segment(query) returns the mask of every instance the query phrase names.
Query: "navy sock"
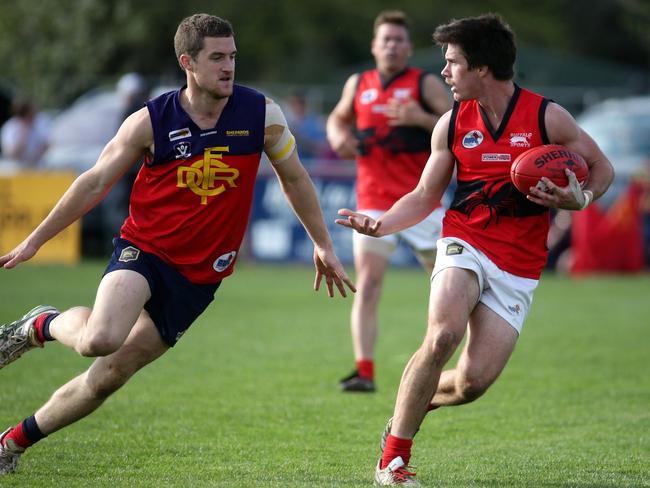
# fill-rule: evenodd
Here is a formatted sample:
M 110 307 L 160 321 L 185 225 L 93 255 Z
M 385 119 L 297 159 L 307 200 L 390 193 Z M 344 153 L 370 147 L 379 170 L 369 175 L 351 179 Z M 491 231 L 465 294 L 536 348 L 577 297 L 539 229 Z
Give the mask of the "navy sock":
M 36 422 L 34 414 L 24 420 L 22 424 L 24 435 L 33 443 L 35 443 L 48 436 L 42 433 Z
M 46 317 L 43 323 L 42 331 L 44 339 L 47 341 L 53 341 L 56 339 L 51 336 L 51 335 L 49 330 L 51 321 L 59 315 L 59 313 L 52 313 Z

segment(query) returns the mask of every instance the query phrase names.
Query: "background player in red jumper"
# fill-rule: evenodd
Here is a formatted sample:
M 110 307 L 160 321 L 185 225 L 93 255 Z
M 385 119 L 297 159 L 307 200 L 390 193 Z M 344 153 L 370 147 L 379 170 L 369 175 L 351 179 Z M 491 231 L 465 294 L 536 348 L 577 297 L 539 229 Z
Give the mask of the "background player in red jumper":
M 343 158 L 357 158 L 357 210 L 376 218 L 416 185 L 428 157 L 431 132 L 440 115 L 447 111 L 451 105 L 448 93 L 441 81 L 434 75 L 408 65 L 412 50 L 409 34 L 409 20 L 402 11 L 383 11 L 375 20 L 371 51 L 375 59 L 376 68 L 350 77 L 345 84 L 341 98 L 328 119 L 327 132 L 331 146 Z M 375 390 L 374 375 L 374 349 L 377 333 L 377 310 L 384 276 L 390 258 L 400 239 L 407 243 L 430 276 L 435 261 L 436 243 L 440 233 L 443 208 L 438 208 L 422 222 L 412 228 L 393 235 L 376 238 L 354 233 L 353 239 L 354 259 L 358 292 L 354 298 L 351 314 L 351 329 L 356 368 L 349 376 L 340 380 L 343 391 L 371 392 Z
M 93 168 L 80 175 L 41 224 L 16 248 L 0 259 L 0 266 L 11 268 L 31 258 L 43 244 L 75 221 L 100 201 L 114 183 L 143 155 L 147 158 L 134 184 L 129 215 L 116 242 L 114 255 L 100 284 L 93 309 L 80 306 L 60 313 L 53 307 L 39 306 L 14 323 L 0 327 L 0 366 L 4 366 L 28 350 L 54 339 L 76 350 L 82 356 L 98 357 L 87 371 L 60 388 L 36 413 L 0 435 L 0 474 L 12 473 L 25 449 L 42 438 L 90 414 L 137 371 L 166 352 L 211 302 L 222 278 L 231 273 L 248 217 L 255 177 L 262 151 L 268 155 L 287 199 L 313 241 L 316 272 L 314 288 L 318 290 L 324 277 L 330 297 L 334 295 L 334 286 L 345 297 L 345 286 L 355 289 L 333 251 L 312 182 L 300 162 L 293 138 L 278 105 L 254 90 L 234 84 L 236 48 L 231 25 L 221 18 L 199 13 L 180 22 L 174 41 L 178 62 L 185 73 L 187 86 L 148 102 L 146 107 L 129 116 L 103 151 Z
M 412 441 L 428 410 L 471 402 L 481 396 L 496 379 L 506 364 L 514 348 L 546 258 L 545 245 L 549 208 L 580 210 L 602 195 L 613 180 L 612 165 L 591 137 L 580 128 L 570 114 L 559 105 L 521 88 L 512 81 L 516 50 L 514 34 L 498 15 L 487 15 L 453 21 L 436 29 L 433 39 L 445 48 L 446 65 L 441 73 L 453 92 L 454 108 L 440 119 L 432 134 L 430 156 L 418 186 L 377 219 L 342 208 L 339 223 L 369 235 L 380 236 L 392 233 L 417 223 L 435 208 L 456 167 L 458 185 L 454 200 L 446 214 L 431 284 L 428 326 L 422 345 L 411 358 L 404 371 L 397 396 L 394 414 L 382 436 L 382 458 L 376 467 L 375 480 L 382 485 L 418 485 L 413 473 L 408 470 Z M 574 174 L 567 170 L 569 185 L 561 188 L 544 178 L 548 192 L 532 188 L 527 196 L 513 188 L 509 175 L 510 163 L 525 149 L 545 143 L 561 144 L 582 155 L 590 167 L 590 175 L 584 189 L 578 184 Z M 455 368 L 442 371 L 467 332 L 468 336 Z

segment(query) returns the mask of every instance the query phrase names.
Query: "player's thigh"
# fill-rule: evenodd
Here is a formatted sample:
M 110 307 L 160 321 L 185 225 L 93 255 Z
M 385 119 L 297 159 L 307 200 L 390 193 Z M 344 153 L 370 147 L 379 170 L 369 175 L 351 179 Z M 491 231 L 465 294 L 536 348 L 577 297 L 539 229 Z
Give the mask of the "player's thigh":
M 140 369 L 164 354 L 171 347 L 164 342 L 146 310 L 142 310 L 138 318 L 121 347 L 115 352 L 107 356 L 97 358 L 89 368 L 88 380 L 93 387 L 100 390 L 105 389 L 111 392 L 118 388 Z
M 447 328 L 459 332 L 463 335 L 470 315 L 476 306 L 480 296 L 479 278 L 474 270 L 457 267 L 446 267 L 438 271 L 432 278 L 429 302 L 429 328 Z
M 354 260 L 357 282 L 361 282 L 362 285 L 368 282 L 376 282 L 381 281 L 389 264 L 389 259 L 386 255 L 369 250 L 355 250 Z
M 111 339 L 122 341 L 128 336 L 132 328 L 140 316 L 144 306 L 151 296 L 149 284 L 146 278 L 138 272 L 123 269 L 109 272 L 102 279 L 98 288 L 94 306 L 87 324 L 89 334 L 100 333 L 110 336 Z
M 471 383 L 481 384 L 485 388 L 495 381 L 507 363 L 513 352 L 518 338 L 518 334 L 515 328 L 499 315 L 482 303 L 478 303 L 470 317 L 468 338 L 457 365 L 457 370 Z

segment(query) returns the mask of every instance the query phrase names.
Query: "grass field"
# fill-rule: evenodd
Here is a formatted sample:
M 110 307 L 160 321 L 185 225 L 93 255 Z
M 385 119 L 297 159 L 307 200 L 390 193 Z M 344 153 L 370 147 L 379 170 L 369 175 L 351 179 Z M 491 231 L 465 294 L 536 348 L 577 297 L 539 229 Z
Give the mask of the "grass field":
M 381 308 L 381 330 L 377 358 L 378 393 L 374 395 L 344 395 L 337 390 L 337 380 L 352 367 L 348 322 L 350 300 L 332 299 L 311 292 L 312 272 L 309 268 L 244 265 L 220 288 L 216 300 L 173 350 L 141 372 L 91 416 L 37 444 L 23 456 L 17 474 L 0 479 L 0 486 L 55 487 L 179 487 L 212 486 L 273 487 L 370 486 L 378 452 L 377 441 L 392 407 L 402 368 L 423 337 L 428 284 L 420 270 L 392 270 L 388 276 Z M 543 278 L 515 354 L 500 379 L 484 397 L 473 404 L 436 411 L 427 418 L 415 442 L 412 462 L 425 486 L 456 487 L 636 487 L 650 484 L 650 277 L 602 277 L 574 280 L 549 275 Z M 104 264 L 90 262 L 73 268 L 22 266 L 12 271 L 0 271 L 0 322 L 11 321 L 38 302 L 62 307 L 91 303 Z M 0 371 L 0 431 L 38 409 L 54 389 L 91 363 L 54 342 Z

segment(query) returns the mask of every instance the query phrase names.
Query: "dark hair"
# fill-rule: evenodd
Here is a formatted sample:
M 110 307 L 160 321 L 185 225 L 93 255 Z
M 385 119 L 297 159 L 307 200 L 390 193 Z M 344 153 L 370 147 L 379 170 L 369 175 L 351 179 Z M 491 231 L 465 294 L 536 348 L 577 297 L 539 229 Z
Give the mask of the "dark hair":
M 380 12 L 376 18 L 374 24 L 374 33 L 376 34 L 379 27 L 384 24 L 392 24 L 397 25 L 403 27 L 408 31 L 410 28 L 410 21 L 407 15 L 403 11 L 397 10 L 385 10 Z
M 458 45 L 463 51 L 468 62 L 469 70 L 484 66 L 488 67 L 497 80 L 505 81 L 513 78 L 516 53 L 515 35 L 506 22 L 497 14 L 490 13 L 475 17 L 470 17 L 451 21 L 450 23 L 438 26 L 433 35 L 435 42 L 440 45 L 453 44 Z
M 18 97 L 13 100 L 11 104 L 11 108 L 12 114 L 20 118 L 24 118 L 34 114 L 36 111 L 36 107 L 28 98 Z
M 174 39 L 174 46 L 177 59 L 182 54 L 186 53 L 194 59 L 204 46 L 204 37 L 229 37 L 234 36 L 234 32 L 230 22 L 222 18 L 207 14 L 195 14 L 182 20 L 177 29 Z

